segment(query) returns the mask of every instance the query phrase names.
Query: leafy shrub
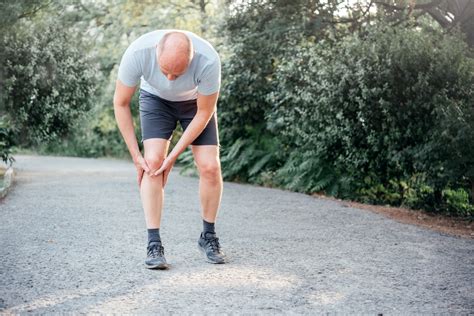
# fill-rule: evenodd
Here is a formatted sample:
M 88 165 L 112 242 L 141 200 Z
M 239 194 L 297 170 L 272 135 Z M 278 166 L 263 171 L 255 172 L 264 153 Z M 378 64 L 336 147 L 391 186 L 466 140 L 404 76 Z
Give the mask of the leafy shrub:
M 400 204 L 402 197 L 400 190 L 399 190 L 397 181 L 393 180 L 389 180 L 387 184 L 380 183 L 376 177 L 372 176 L 366 176 L 364 179 L 363 185 L 356 191 L 357 195 L 357 199 L 367 203 L 372 203 L 381 204 L 388 203 L 394 205 Z
M 474 62 L 466 56 L 467 47 L 460 39 L 432 30 L 415 29 L 406 26 L 392 27 L 379 25 L 367 27 L 362 33 L 356 33 L 336 42 L 326 40 L 315 43 L 304 41 L 293 49 L 292 57 L 282 62 L 275 74 L 274 91 L 266 96 L 274 109 L 266 114 L 268 129 L 279 137 L 285 147 L 296 149 L 301 165 L 286 176 L 296 179 L 292 187 L 305 191 L 312 190 L 308 179 L 299 179 L 301 169 L 312 165 L 315 170 L 326 164 L 335 177 L 349 177 L 353 197 L 369 202 L 403 204 L 428 207 L 441 206 L 441 190 L 447 186 L 468 187 L 473 183 L 474 132 Z M 411 188 L 406 181 L 418 173 L 427 174 L 422 187 Z M 324 183 L 324 174 L 317 180 L 315 173 L 306 172 L 304 177 L 313 177 L 313 183 Z
M 466 217 L 474 217 L 474 206 L 469 201 L 469 194 L 463 189 L 461 188 L 456 190 L 448 189 L 443 190 L 442 194 L 444 202 L 445 209 L 448 214 L 461 216 Z
M 224 178 L 231 178 L 240 181 L 247 181 L 254 182 L 260 173 L 268 169 L 273 170 L 276 163 L 280 160 L 278 156 L 277 144 L 274 139 L 265 137 L 250 137 L 248 138 L 239 138 L 228 148 L 224 147 L 222 150 L 222 159 L 221 159 Z
M 433 186 L 432 187 L 427 184 L 427 175 L 423 173 L 419 173 L 412 176 L 407 180 L 401 180 L 399 184 L 402 194 L 402 198 L 401 205 L 416 209 L 423 209 L 431 211 L 436 209 L 436 205 Z
M 2 63 L 1 91 L 3 104 L 2 109 L 19 131 L 14 140 L 19 144 L 27 146 L 59 139 L 68 133 L 73 123 L 91 108 L 97 79 L 95 66 L 88 57 L 84 55 L 79 44 L 74 35 L 67 32 L 57 25 L 36 26 L 33 30 L 26 28 L 15 33 L 5 35 L 1 38 L 0 53 L 3 58 Z
M 276 171 L 274 180 L 276 184 L 288 189 L 301 192 L 310 193 L 325 191 L 331 195 L 346 196 L 350 189 L 351 184 L 349 179 L 343 176 L 329 163 L 317 158 L 316 151 L 308 151 L 300 152 L 294 149 L 290 154 L 288 159 L 283 166 Z
M 5 164 L 11 165 L 15 160 L 12 155 L 13 140 L 13 136 L 15 132 L 13 128 L 5 116 L 1 116 L 0 119 L 0 157 Z
M 298 0 L 280 0 L 258 1 L 253 0 L 243 3 L 234 3 L 232 12 L 226 20 L 223 26 L 227 40 L 226 47 L 228 54 L 223 63 L 223 81 L 220 101 L 221 111 L 222 138 L 224 145 L 230 145 L 240 137 L 249 138 L 247 132 L 261 126 L 267 111 L 271 111 L 271 104 L 265 96 L 273 90 L 271 82 L 277 63 L 286 55 L 288 47 L 297 43 L 298 39 L 309 35 L 314 36 L 321 34 L 328 25 L 319 23 L 322 18 L 330 18 L 336 8 L 330 5 L 322 5 L 318 1 Z M 256 133 L 266 133 L 271 136 L 265 129 L 261 129 Z

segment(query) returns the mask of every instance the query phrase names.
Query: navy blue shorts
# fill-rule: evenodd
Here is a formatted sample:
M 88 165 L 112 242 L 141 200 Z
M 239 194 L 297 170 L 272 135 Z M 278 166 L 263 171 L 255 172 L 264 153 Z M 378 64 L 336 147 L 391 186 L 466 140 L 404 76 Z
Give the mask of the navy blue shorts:
M 140 88 L 139 101 L 139 107 L 142 137 L 142 142 L 147 139 L 152 138 L 161 138 L 171 140 L 172 135 L 179 121 L 184 132 L 197 112 L 197 100 L 181 101 L 171 101 L 163 99 Z M 215 111 L 210 120 L 202 132 L 191 144 L 194 145 L 219 145 L 217 119 L 217 114 Z

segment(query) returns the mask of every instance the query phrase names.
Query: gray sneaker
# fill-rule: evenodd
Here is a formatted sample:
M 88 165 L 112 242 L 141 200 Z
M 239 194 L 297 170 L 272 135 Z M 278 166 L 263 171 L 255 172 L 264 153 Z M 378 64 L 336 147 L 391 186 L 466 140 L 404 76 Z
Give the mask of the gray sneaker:
M 147 257 L 145 263 L 146 267 L 150 269 L 168 269 L 168 265 L 164 256 L 164 249 L 160 242 L 152 242 L 148 245 L 147 250 Z
M 206 233 L 206 237 L 202 232 L 198 241 L 198 248 L 202 254 L 204 254 L 207 262 L 218 264 L 229 262 L 226 256 L 222 250 L 220 246 L 219 241 L 215 234 L 210 233 Z

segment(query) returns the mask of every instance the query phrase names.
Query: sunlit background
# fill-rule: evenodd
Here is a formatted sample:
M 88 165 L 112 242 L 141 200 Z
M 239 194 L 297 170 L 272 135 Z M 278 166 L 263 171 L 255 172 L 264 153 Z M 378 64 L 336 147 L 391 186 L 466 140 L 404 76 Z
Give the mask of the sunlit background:
M 128 158 L 128 152 L 115 123 L 112 100 L 118 64 L 125 49 L 137 37 L 151 30 L 173 28 L 191 30 L 211 42 L 220 54 L 223 63 L 222 88 L 218 106 L 218 116 L 224 179 L 284 188 L 305 193 L 319 193 L 371 203 L 400 206 L 465 217 L 473 217 L 474 167 L 474 68 L 472 50 L 474 43 L 474 1 L 464 0 L 419 1 L 387 0 L 376 1 L 304 0 L 239 1 L 225 0 L 102 1 L 72 0 L 47 0 L 13 1 L 1 0 L 0 19 L 1 89 L 0 152 L 5 163 L 11 164 L 17 152 L 67 156 Z M 137 136 L 141 134 L 136 97 L 131 104 Z M 180 163 L 190 171 L 194 168 L 189 151 L 180 156 Z M 175 144 L 182 130 L 178 127 L 172 140 Z

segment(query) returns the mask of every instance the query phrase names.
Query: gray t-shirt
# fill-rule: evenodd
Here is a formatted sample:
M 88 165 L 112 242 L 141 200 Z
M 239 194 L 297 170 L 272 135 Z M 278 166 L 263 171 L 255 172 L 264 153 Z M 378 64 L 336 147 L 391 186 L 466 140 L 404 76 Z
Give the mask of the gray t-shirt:
M 118 79 L 124 84 L 131 87 L 136 86 L 140 80 L 140 88 L 150 93 L 157 95 L 162 98 L 172 101 L 183 101 L 196 99 L 198 92 L 203 95 L 209 95 L 218 92 L 220 88 L 221 72 L 221 66 L 220 59 L 217 53 L 210 43 L 193 33 L 188 31 L 177 30 L 185 33 L 192 41 L 194 48 L 194 56 L 188 68 L 185 73 L 179 76 L 174 80 L 168 80 L 166 76 L 161 72 L 156 56 L 157 44 L 165 33 L 175 30 L 158 30 L 144 34 L 130 44 L 122 57 L 118 72 Z

